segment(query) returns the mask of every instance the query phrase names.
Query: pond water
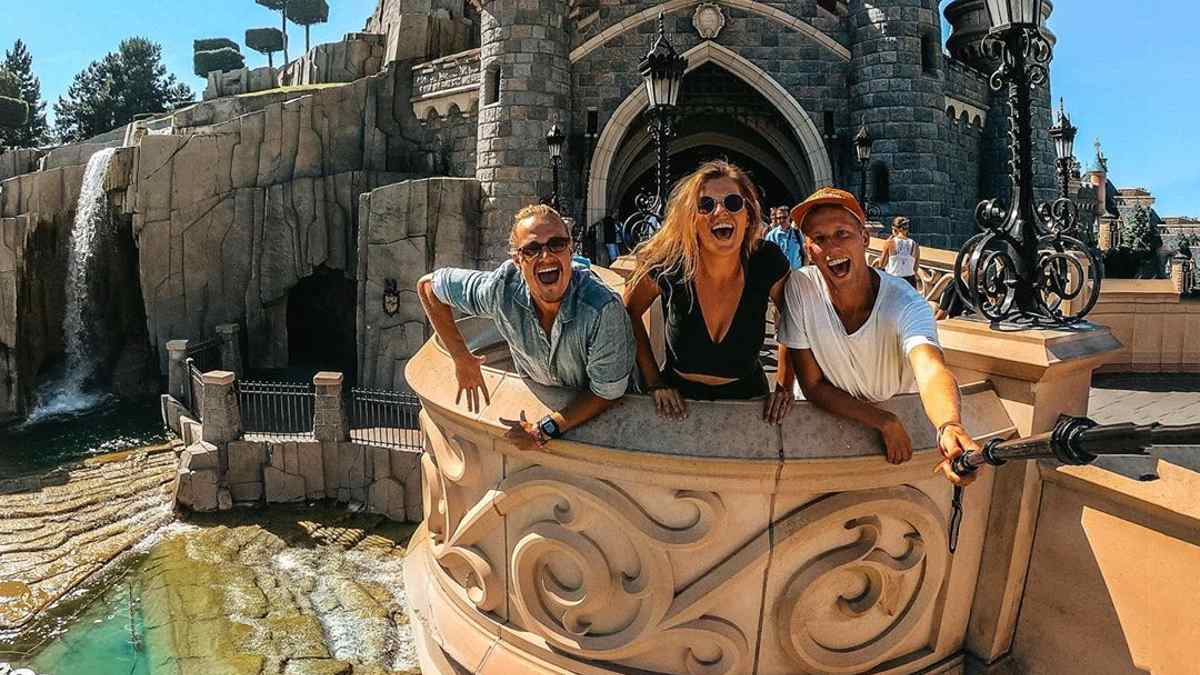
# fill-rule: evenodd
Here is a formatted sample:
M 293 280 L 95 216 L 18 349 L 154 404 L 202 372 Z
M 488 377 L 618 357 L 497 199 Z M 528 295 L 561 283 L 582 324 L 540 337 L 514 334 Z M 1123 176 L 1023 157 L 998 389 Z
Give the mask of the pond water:
M 109 397 L 95 407 L 84 411 L 40 418 L 0 429 L 0 479 L 13 476 L 47 471 L 94 456 L 164 442 L 169 435 L 162 424 L 158 398 L 133 400 Z

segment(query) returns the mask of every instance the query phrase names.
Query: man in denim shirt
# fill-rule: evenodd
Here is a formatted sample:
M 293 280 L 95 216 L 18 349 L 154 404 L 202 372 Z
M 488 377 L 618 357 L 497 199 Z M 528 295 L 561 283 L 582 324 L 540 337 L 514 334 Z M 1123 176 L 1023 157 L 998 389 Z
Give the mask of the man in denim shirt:
M 785 207 L 777 207 L 771 210 L 772 227 L 765 236 L 765 239 L 778 245 L 788 259 L 791 270 L 800 269 L 804 264 L 804 236 L 797 228 L 792 226 L 789 216 L 789 209 Z
M 570 232 L 559 214 L 547 205 L 528 206 L 516 214 L 510 237 L 513 258 L 491 272 L 444 268 L 423 277 L 416 288 L 432 324 L 454 360 L 460 400 L 465 392 L 469 410 L 476 413 L 490 398 L 479 367 L 483 360 L 470 352 L 454 321 L 452 310 L 493 319 L 501 336 L 507 341 L 517 372 L 541 384 L 573 388 L 581 391 L 571 403 L 534 424 L 526 419 L 522 410 L 518 420 L 501 420 L 512 427 L 508 435 L 521 448 L 539 447 L 599 414 L 624 395 L 636 361 L 630 321 L 619 296 L 587 269 L 573 269 Z

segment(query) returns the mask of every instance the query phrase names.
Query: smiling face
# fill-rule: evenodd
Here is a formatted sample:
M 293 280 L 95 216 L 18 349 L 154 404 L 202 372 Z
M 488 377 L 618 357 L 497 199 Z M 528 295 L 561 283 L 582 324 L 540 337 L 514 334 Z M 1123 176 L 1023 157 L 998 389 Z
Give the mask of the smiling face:
M 866 278 L 870 274 L 865 254 L 869 241 L 869 236 L 865 228 L 845 209 L 835 206 L 822 206 L 813 209 L 805 218 L 802 230 L 806 236 L 806 247 L 809 254 L 809 260 L 819 268 L 827 283 L 832 287 L 844 287 Z
M 512 240 L 514 247 L 513 260 L 520 268 L 534 298 L 542 303 L 551 304 L 560 302 L 565 295 L 571 278 L 571 256 L 570 235 L 564 222 L 552 214 L 535 214 L 521 220 L 513 227 Z M 567 244 L 557 254 L 548 247 L 552 244 L 562 244 L 565 238 Z M 522 252 L 541 247 L 541 251 L 535 256 L 529 256 Z
M 745 204 L 746 200 L 737 181 L 728 177 L 719 177 L 706 181 L 701 185 L 698 199 L 708 197 L 715 201 L 715 207 L 708 215 L 697 211 L 694 221 L 694 225 L 701 248 L 704 252 L 719 255 L 739 254 L 748 230 L 749 220 L 749 210 Z M 734 213 L 730 213 L 725 203 L 725 198 L 730 195 L 737 195 L 743 198 L 743 207 Z
M 790 220 L 787 208 L 778 207 L 773 209 L 771 215 L 771 225 L 785 229 L 790 228 Z

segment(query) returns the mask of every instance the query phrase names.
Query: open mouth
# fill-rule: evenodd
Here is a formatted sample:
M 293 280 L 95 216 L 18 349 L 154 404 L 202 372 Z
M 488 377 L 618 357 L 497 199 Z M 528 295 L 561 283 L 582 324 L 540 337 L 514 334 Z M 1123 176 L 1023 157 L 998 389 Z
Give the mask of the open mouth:
M 711 228 L 711 231 L 716 238 L 723 241 L 731 239 L 734 235 L 735 231 L 735 226 L 731 223 L 722 222 L 715 225 Z
M 546 265 L 535 269 L 535 276 L 541 284 L 548 286 L 552 286 L 558 282 L 562 273 L 561 267 L 557 265 Z
M 827 259 L 827 266 L 833 276 L 837 278 L 842 278 L 847 276 L 851 270 L 851 263 L 848 257 L 835 258 Z

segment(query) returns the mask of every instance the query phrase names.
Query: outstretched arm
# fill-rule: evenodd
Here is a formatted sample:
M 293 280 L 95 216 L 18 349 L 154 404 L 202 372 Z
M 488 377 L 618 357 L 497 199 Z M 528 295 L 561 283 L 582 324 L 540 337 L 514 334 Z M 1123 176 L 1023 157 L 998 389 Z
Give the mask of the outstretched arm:
M 481 408 L 481 398 L 484 403 L 490 404 L 490 397 L 483 378 L 480 367 L 485 359 L 470 352 L 462 335 L 455 322 L 451 306 L 441 301 L 433 291 L 432 274 L 427 274 L 418 281 L 417 293 L 434 329 L 454 361 L 458 386 L 457 404 L 466 393 L 468 409 L 472 412 L 478 412 Z
M 960 478 L 950 470 L 950 461 L 966 450 L 979 450 L 980 446 L 969 434 L 961 421 L 961 400 L 957 379 L 946 366 L 942 352 L 932 345 L 925 344 L 914 347 L 909 353 L 909 357 L 926 414 L 931 423 L 938 429 L 938 446 L 945 459 L 941 466 L 944 475 L 955 484 L 962 485 L 968 484 L 974 477 Z
M 686 404 L 678 390 L 664 386 L 650 340 L 643 321 L 643 315 L 660 295 L 657 285 L 647 276 L 643 276 L 635 286 L 625 288 L 624 303 L 630 319 L 636 348 L 636 361 L 644 384 L 653 395 L 657 413 L 662 417 L 673 419 L 684 419 L 687 414 Z
M 912 444 L 907 432 L 897 416 L 868 402 L 857 399 L 829 382 L 809 349 L 790 349 L 791 360 L 805 398 L 820 408 L 840 417 L 853 420 L 878 431 L 882 436 L 885 446 L 887 458 L 890 463 L 899 464 L 909 460 L 912 455 Z

